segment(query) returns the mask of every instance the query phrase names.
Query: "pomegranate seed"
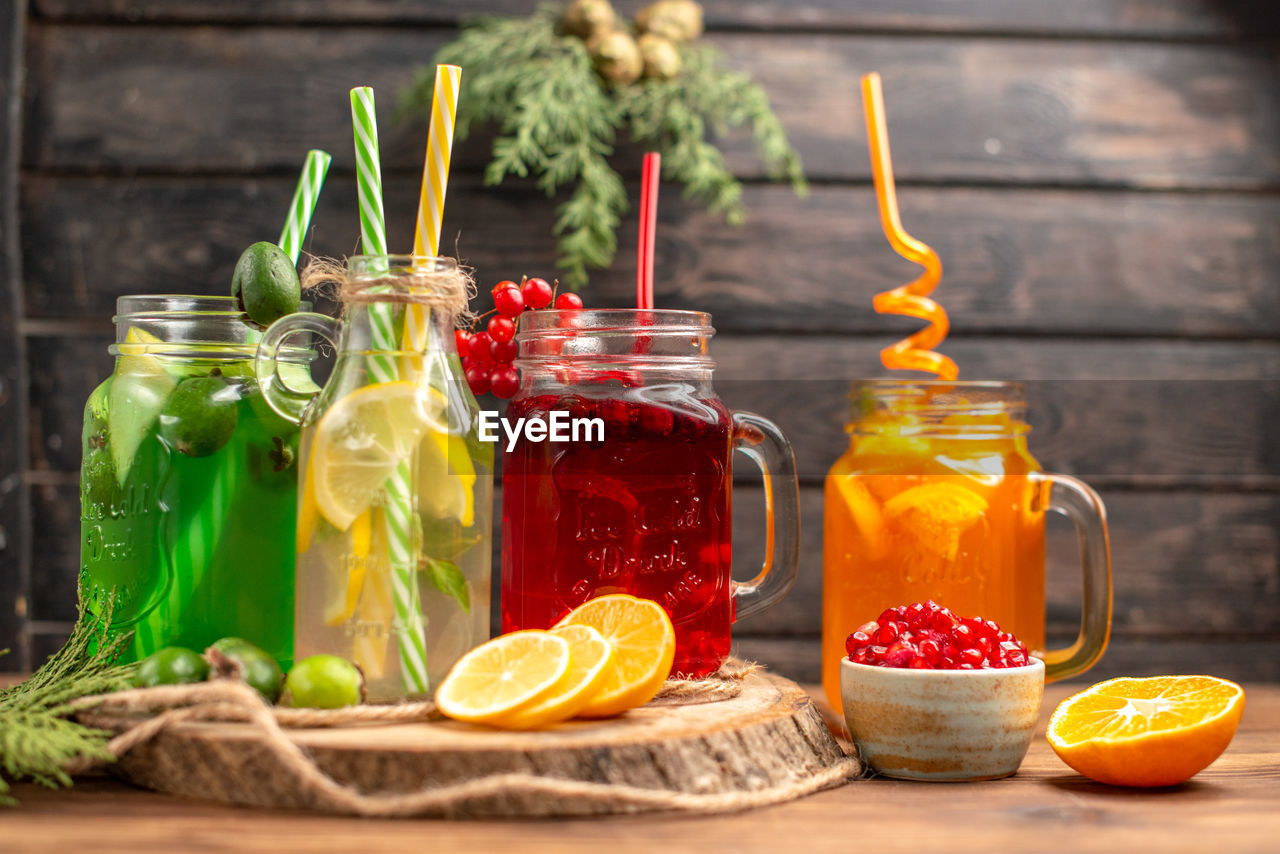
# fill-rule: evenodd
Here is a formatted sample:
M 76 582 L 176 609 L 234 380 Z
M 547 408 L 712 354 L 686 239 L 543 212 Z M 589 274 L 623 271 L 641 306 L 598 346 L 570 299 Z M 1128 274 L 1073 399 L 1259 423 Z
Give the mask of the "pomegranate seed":
M 490 319 L 488 323 L 487 330 L 490 337 L 494 342 L 504 342 L 511 341 L 515 335 L 516 329 L 515 323 L 508 317 L 500 315 Z
M 581 310 L 583 307 L 583 303 L 581 299 L 577 294 L 569 292 L 565 292 L 556 297 L 555 302 L 555 309 L 565 311 Z
M 871 665 L 915 669 L 974 669 L 1025 666 L 1030 659 L 1026 647 L 992 621 L 977 617 L 962 618 L 931 600 L 885 609 L 877 620 L 865 623 L 846 638 L 846 650 L 851 660 Z
M 941 649 L 936 641 L 931 639 L 927 639 L 922 641 L 918 644 L 918 648 L 922 656 L 932 664 L 936 664 L 942 657 L 942 653 Z
M 876 644 L 890 644 L 898 638 L 900 633 L 895 623 L 890 622 L 881 626 L 877 631 L 875 637 Z
M 531 278 L 526 280 L 521 288 L 523 298 L 527 307 L 537 310 L 545 308 L 551 304 L 553 297 L 553 287 L 542 278 Z

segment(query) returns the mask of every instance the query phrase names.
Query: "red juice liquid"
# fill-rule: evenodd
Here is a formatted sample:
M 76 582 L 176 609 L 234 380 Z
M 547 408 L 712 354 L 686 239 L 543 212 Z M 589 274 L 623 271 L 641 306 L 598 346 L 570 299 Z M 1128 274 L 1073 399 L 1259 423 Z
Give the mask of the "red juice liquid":
M 671 617 L 677 638 L 673 674 L 701 676 L 715 671 L 729 653 L 734 610 L 731 595 L 731 419 L 719 399 L 705 399 L 677 385 L 666 385 L 659 401 L 652 386 L 598 398 L 569 395 L 530 396 L 512 401 L 505 416 L 509 422 L 561 409 L 575 418 L 601 418 L 604 423 L 604 441 L 531 442 L 523 438 L 504 458 L 501 599 L 503 631 L 549 628 L 571 610 L 597 595 L 625 593 L 659 602 Z

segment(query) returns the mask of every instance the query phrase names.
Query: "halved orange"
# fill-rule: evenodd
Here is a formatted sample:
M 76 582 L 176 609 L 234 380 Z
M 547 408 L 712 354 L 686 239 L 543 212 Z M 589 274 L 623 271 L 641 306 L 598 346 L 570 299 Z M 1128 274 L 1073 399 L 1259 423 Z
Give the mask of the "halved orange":
M 674 628 L 664 609 L 655 602 L 622 594 L 611 594 L 592 599 L 570 612 L 555 626 L 585 625 L 596 629 L 610 642 L 614 651 L 614 664 L 603 686 L 577 715 L 581 717 L 610 717 L 644 704 L 655 696 L 669 675 L 674 660 L 675 642 Z
M 514 729 L 528 729 L 543 726 L 572 718 L 585 708 L 605 683 L 613 669 L 615 655 L 612 644 L 597 630 L 587 625 L 570 625 L 550 630 L 552 634 L 563 638 L 570 644 L 570 665 L 564 676 L 551 690 L 533 705 L 518 711 L 502 720 L 501 727 Z
M 1236 683 L 1208 676 L 1161 676 L 1145 678 L 1119 678 L 1099 683 L 1063 702 L 1054 712 L 1046 736 L 1054 751 L 1074 770 L 1097 781 L 1117 785 L 1143 787 L 1169 786 L 1184 782 L 1213 762 L 1230 743 L 1242 716 L 1245 692 Z
M 469 651 L 457 662 L 437 689 L 435 699 L 438 709 L 447 716 L 462 721 L 500 725 L 503 719 L 539 701 L 563 678 L 570 665 L 570 643 L 563 638 L 546 631 L 516 631 L 497 637 Z

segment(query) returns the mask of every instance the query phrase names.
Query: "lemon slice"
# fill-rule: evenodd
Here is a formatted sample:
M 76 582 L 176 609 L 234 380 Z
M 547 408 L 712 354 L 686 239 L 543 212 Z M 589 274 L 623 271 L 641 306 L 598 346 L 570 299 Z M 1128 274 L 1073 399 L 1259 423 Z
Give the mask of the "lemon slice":
M 500 724 L 503 719 L 536 703 L 564 678 L 570 666 L 570 643 L 563 638 L 546 631 L 518 631 L 495 638 L 471 650 L 458 661 L 440 685 L 435 696 L 436 705 L 442 713 L 457 720 L 481 723 Z
M 371 510 L 366 510 L 353 521 L 349 532 L 351 545 L 350 550 L 351 559 L 344 561 L 333 561 L 328 563 L 330 574 L 329 591 L 323 617 L 325 625 L 331 627 L 343 625 L 354 615 L 368 566 L 371 543 Z
M 362 387 L 338 400 L 319 421 L 313 440 L 310 477 L 314 484 L 317 507 L 324 518 L 339 530 L 347 530 L 355 518 L 373 505 L 398 465 L 409 458 L 429 431 L 445 432 L 446 426 L 441 420 L 446 399 L 437 392 L 407 381 L 392 381 Z
M 669 675 L 673 663 L 675 648 L 674 628 L 664 609 L 653 601 L 622 594 L 610 594 L 590 600 L 572 611 L 557 624 L 556 628 L 574 625 L 585 625 L 594 628 L 608 639 L 615 651 L 614 664 L 603 686 L 578 714 L 582 717 L 610 717 L 646 703 L 656 695 Z
M 131 327 L 117 349 L 119 355 L 114 376 L 108 394 L 107 424 L 109 445 L 118 483 L 123 487 L 138 449 L 162 410 L 178 380 L 167 371 L 161 358 L 156 352 L 163 343 L 159 338 L 137 327 Z
M 470 527 L 474 522 L 474 498 L 475 470 L 464 437 L 434 430 L 429 432 L 420 449 L 418 473 L 419 504 L 424 513 L 432 518 L 457 520 L 463 527 Z
M 570 645 L 570 665 L 564 676 L 546 695 L 532 706 L 516 712 L 501 723 L 504 728 L 525 729 L 543 726 L 572 718 L 590 702 L 603 686 L 613 669 L 615 656 L 612 644 L 597 630 L 585 625 L 570 625 L 550 630 L 552 634 L 564 638 Z
M 385 528 L 378 511 L 370 511 L 370 557 L 362 577 L 354 616 L 358 621 L 354 638 L 352 660 L 361 669 L 368 680 L 375 681 L 384 678 L 390 635 L 385 631 L 374 631 L 374 627 L 389 627 L 394 617 L 390 561 L 385 536 L 381 533 Z

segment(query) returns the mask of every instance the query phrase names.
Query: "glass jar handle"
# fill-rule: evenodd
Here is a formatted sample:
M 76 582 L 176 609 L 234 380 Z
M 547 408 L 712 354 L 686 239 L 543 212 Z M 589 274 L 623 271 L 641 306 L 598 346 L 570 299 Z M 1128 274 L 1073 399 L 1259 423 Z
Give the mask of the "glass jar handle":
M 280 373 L 279 351 L 287 339 L 297 334 L 314 333 L 337 347 L 339 322 L 326 315 L 308 312 L 298 312 L 281 317 L 267 329 L 259 343 L 255 360 L 255 371 L 258 384 L 265 400 L 276 413 L 295 424 L 300 424 L 305 408 L 318 392 L 314 387 L 304 390 L 294 389 Z
M 1080 631 L 1074 643 L 1069 647 L 1045 651 L 1046 680 L 1052 681 L 1064 679 L 1086 671 L 1102 656 L 1108 644 L 1112 613 L 1112 585 L 1108 530 L 1105 509 L 1099 496 L 1092 488 L 1074 477 L 1055 474 L 1038 475 L 1049 482 L 1048 510 L 1063 514 L 1074 523 L 1080 544 L 1083 576 L 1083 605 Z
M 760 468 L 765 487 L 766 509 L 766 538 L 764 563 L 759 573 L 747 583 L 732 582 L 736 620 L 761 612 L 779 601 L 793 586 L 798 573 L 799 539 L 798 483 L 793 452 L 788 441 L 777 426 L 770 421 L 751 413 L 735 411 L 732 415 L 734 448 L 752 459 Z

